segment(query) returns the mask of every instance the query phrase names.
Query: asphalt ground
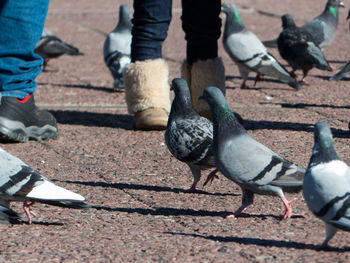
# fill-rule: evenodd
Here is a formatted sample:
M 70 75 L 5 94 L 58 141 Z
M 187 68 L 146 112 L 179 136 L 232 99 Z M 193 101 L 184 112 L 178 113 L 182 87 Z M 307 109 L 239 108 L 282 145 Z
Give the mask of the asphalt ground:
M 246 211 L 250 216 L 227 220 L 224 215 L 237 209 L 241 202 L 241 192 L 238 186 L 221 175 L 211 185 L 203 187 L 204 175 L 198 187 L 201 193 L 187 194 L 182 191 L 192 184 L 192 177 L 187 166 L 171 156 L 165 145 L 162 131 L 133 131 L 132 116 L 127 113 L 123 92 L 112 92 L 112 78 L 103 61 L 102 48 L 106 34 L 113 29 L 117 20 L 119 3 L 132 5 L 130 1 L 94 0 L 60 1 L 51 0 L 46 25 L 55 35 L 79 48 L 86 55 L 75 57 L 64 56 L 49 62 L 48 71 L 38 77 L 38 89 L 34 97 L 38 105 L 51 111 L 58 120 L 59 136 L 56 140 L 1 144 L 4 149 L 22 160 L 59 185 L 84 195 L 92 208 L 85 211 L 65 209 L 36 204 L 32 209 L 37 215 L 30 226 L 24 218 L 20 224 L 1 225 L 0 262 L 346 262 L 350 261 L 350 233 L 340 232 L 330 241 L 331 248 L 328 252 L 316 250 L 325 237 L 324 224 L 310 213 L 301 194 L 287 194 L 288 199 L 298 198 L 293 204 L 293 217 L 280 222 L 279 217 L 284 211 L 282 203 L 277 197 L 256 196 L 254 203 Z M 255 75 L 251 74 L 247 84 L 252 88 L 244 90 L 239 89 L 241 82 L 237 67 L 224 51 L 220 40 L 219 54 L 223 59 L 226 70 L 227 98 L 231 108 L 244 118 L 246 127 L 252 136 L 286 158 L 306 169 L 313 145 L 313 125 L 320 120 L 326 121 L 332 128 L 336 151 L 343 160 L 350 164 L 349 130 L 349 78 L 338 82 L 327 81 L 333 73 L 312 69 L 303 90 L 297 91 L 269 77 L 265 77 L 253 88 Z M 298 25 L 302 25 L 320 13 L 324 8 L 325 1 L 277 0 L 234 1 L 239 7 L 243 23 L 263 41 L 277 36 L 281 29 L 280 15 L 288 12 L 293 15 Z M 185 42 L 180 20 L 181 5 L 179 0 L 173 2 L 173 18 L 163 52 L 170 68 L 170 79 L 180 76 L 180 65 L 185 56 Z M 349 59 L 349 23 L 345 21 L 350 3 L 346 0 L 346 8 L 340 9 L 340 19 L 336 40 L 324 50 L 326 57 L 336 69 Z M 12 209 L 22 212 L 20 203 L 13 203 Z M 270 50 L 284 64 L 275 49 Z

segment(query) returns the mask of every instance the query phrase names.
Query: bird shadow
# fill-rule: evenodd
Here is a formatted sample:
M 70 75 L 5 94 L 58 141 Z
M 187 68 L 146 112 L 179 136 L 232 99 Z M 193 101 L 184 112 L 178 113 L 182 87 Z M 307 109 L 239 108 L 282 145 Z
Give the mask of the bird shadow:
M 79 125 L 88 126 L 116 128 L 121 128 L 127 130 L 132 130 L 133 126 L 132 122 L 133 118 L 131 115 L 119 114 L 98 113 L 94 112 L 80 111 L 56 110 L 49 110 L 55 117 L 58 123 L 63 124 Z
M 85 85 L 81 84 L 57 84 L 42 82 L 37 83 L 40 85 L 49 85 L 59 87 L 76 88 L 92 90 L 105 91 L 103 92 L 115 93 L 115 92 L 112 87 L 96 86 L 95 86 L 88 84 Z
M 139 184 L 117 183 L 96 182 L 88 181 L 72 181 L 66 180 L 62 181 L 62 180 L 53 179 L 52 181 L 64 182 L 70 184 L 74 184 L 91 186 L 96 187 L 106 187 L 113 188 L 121 190 L 142 190 L 158 192 L 165 192 L 182 193 L 186 193 L 184 189 L 168 187 L 167 186 L 163 186 L 145 185 Z M 195 194 L 199 194 L 215 196 L 240 196 L 240 194 L 228 193 L 212 193 L 204 191 L 198 190 Z
M 10 224 L 15 225 L 33 225 L 50 226 L 61 226 L 65 225 L 64 223 L 56 222 L 50 222 L 40 221 L 32 220 L 32 221 L 30 224 L 28 221 L 20 220 L 14 220 L 10 222 L 12 223 Z
M 314 124 L 308 123 L 289 122 L 267 121 L 266 120 L 260 121 L 256 121 L 252 120 L 244 119 L 244 127 L 248 130 L 258 130 L 267 129 L 272 130 L 290 130 L 295 131 L 314 132 Z M 333 128 L 331 128 L 332 133 L 333 137 L 344 138 L 350 138 L 350 133 L 348 130 L 344 130 Z
M 232 242 L 244 245 L 255 245 L 265 247 L 289 248 L 300 249 L 306 249 L 313 250 L 317 251 L 322 250 L 319 245 L 301 243 L 301 242 L 278 240 L 260 238 L 240 237 L 228 237 L 209 235 L 208 236 L 199 234 L 191 233 L 181 233 L 168 231 L 163 233 L 165 234 L 187 236 L 198 238 L 201 238 L 217 242 Z M 350 251 L 350 247 L 337 248 L 335 247 L 327 247 L 323 249 L 331 252 L 346 252 Z
M 272 78 L 268 78 L 265 76 L 263 77 L 261 77 L 259 81 L 256 84 L 256 86 L 250 86 L 245 89 L 248 90 L 273 90 L 277 89 L 284 90 L 290 90 L 291 88 L 285 83 L 276 79 Z M 281 87 L 275 88 L 277 87 L 268 87 L 260 85 L 259 87 L 259 84 L 260 82 L 264 82 L 275 83 L 283 84 L 283 86 Z M 233 81 L 234 79 L 238 79 L 242 80 L 242 77 L 238 76 L 232 76 L 228 75 L 224 78 L 228 81 Z M 251 81 L 255 81 L 255 77 L 248 77 L 248 80 Z M 235 89 L 235 87 L 227 86 L 225 87 L 228 89 Z
M 224 211 L 219 211 L 197 210 L 186 208 L 177 208 L 163 207 L 147 208 L 113 207 L 97 205 L 90 205 L 89 208 L 98 210 L 102 210 L 112 212 L 120 212 L 131 213 L 131 214 L 135 213 L 143 215 L 162 216 L 183 216 L 206 217 L 216 217 L 227 218 L 227 216 L 232 214 L 232 212 Z M 281 217 L 276 215 L 268 214 L 248 214 L 238 218 L 259 218 L 263 220 L 270 217 L 280 221 Z M 304 218 L 303 216 L 299 215 L 295 215 L 291 218 Z

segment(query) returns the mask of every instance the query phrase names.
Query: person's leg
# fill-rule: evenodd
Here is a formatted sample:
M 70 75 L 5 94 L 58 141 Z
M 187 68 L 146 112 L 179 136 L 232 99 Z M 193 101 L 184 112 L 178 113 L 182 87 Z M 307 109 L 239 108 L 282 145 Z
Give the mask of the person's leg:
M 151 130 L 158 129 L 165 129 L 167 124 L 168 114 L 170 107 L 169 89 L 170 90 L 168 78 L 169 74 L 167 63 L 162 58 L 162 45 L 167 36 L 168 27 L 171 20 L 171 12 L 172 0 L 134 0 L 134 15 L 132 21 L 133 25 L 132 34 L 131 57 L 132 63 L 126 67 L 123 76 L 125 84 L 125 91 L 127 104 L 129 113 L 134 114 L 134 127 L 137 129 Z
M 7 139 L 24 142 L 31 138 L 40 140 L 43 139 L 53 138 L 58 135 L 56 121 L 54 117 L 49 113 L 45 111 L 41 111 L 36 108 L 33 95 L 36 89 L 36 84 L 35 79 L 41 72 L 42 58 L 34 52 L 35 45 L 40 38 L 43 28 L 49 2 L 48 0 L 19 1 L 7 0 L 0 1 L 0 26 L 1 30 L 0 39 L 0 91 L 1 95 L 0 116 L 0 135 L 1 139 Z
M 211 117 L 209 106 L 203 101 L 199 101 L 198 98 L 206 87 L 211 86 L 216 86 L 225 92 L 225 79 L 224 66 L 222 60 L 218 56 L 218 39 L 221 33 L 221 20 L 219 16 L 221 11 L 221 0 L 182 0 L 182 26 L 185 33 L 185 38 L 187 42 L 186 55 L 186 60 L 182 66 L 182 77 L 187 81 L 190 88 L 193 107 L 201 115 L 207 117 Z

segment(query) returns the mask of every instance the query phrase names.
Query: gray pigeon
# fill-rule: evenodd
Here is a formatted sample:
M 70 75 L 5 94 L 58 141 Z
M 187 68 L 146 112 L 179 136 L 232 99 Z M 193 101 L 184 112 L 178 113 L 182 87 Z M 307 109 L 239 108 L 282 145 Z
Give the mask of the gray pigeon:
M 230 216 L 238 216 L 245 208 L 253 203 L 254 193 L 265 195 L 274 195 L 280 197 L 285 207 L 285 212 L 282 219 L 284 219 L 291 216 L 291 201 L 287 200 L 283 192 L 297 192 L 301 190 L 303 177 L 305 171 L 294 164 L 284 159 L 262 144 L 253 139 L 231 112 L 223 94 L 217 87 L 209 87 L 204 90 L 202 97 L 209 104 L 212 113 L 214 126 L 214 154 L 217 167 L 222 174 L 239 185 L 242 190 L 242 205 Z
M 30 224 L 31 222 L 31 217 L 29 208 L 34 202 L 38 202 L 56 206 L 80 209 L 87 208 L 84 197 L 80 195 L 58 186 L 28 166 L 21 160 L 5 151 L 0 146 L 0 219 L 15 218 L 17 214 L 10 209 L 9 208 L 10 201 L 23 201 L 23 207 Z
M 280 34 L 277 41 L 278 47 L 279 52 L 282 58 L 285 59 L 292 68 L 291 74 L 295 77 L 295 71 L 299 69 L 303 70 L 303 77 L 301 82 L 304 82 L 307 75 L 309 71 L 314 67 L 318 68 L 318 69 L 331 71 L 332 70 L 328 63 L 324 57 L 322 50 L 318 47 L 312 42 L 312 36 L 308 33 L 303 31 L 298 27 L 296 25 L 292 16 L 288 14 L 282 15 L 282 24 L 283 30 Z
M 245 84 L 249 73 L 251 71 L 258 73 L 256 80 L 258 80 L 261 75 L 266 75 L 278 78 L 281 81 L 286 83 L 297 90 L 302 87 L 300 83 L 292 77 L 284 67 L 268 52 L 266 48 L 258 38 L 256 35 L 246 29 L 241 20 L 237 7 L 232 3 L 228 2 L 222 4 L 222 10 L 226 15 L 226 19 L 223 38 L 223 44 L 226 51 L 238 67 L 243 81 L 240 88 L 246 88 Z
M 37 43 L 34 51 L 42 57 L 44 61 L 43 68 L 44 71 L 50 59 L 59 57 L 65 54 L 68 55 L 75 56 L 80 55 L 84 55 L 83 53 L 78 50 L 78 48 L 64 42 L 59 38 L 57 36 L 53 35 L 51 31 L 44 27 L 42 35 L 40 39 Z
M 173 100 L 165 134 L 165 142 L 169 150 L 174 157 L 188 165 L 192 173 L 194 180 L 192 186 L 185 192 L 195 192 L 197 183 L 199 182 L 201 175 L 201 170 L 211 168 L 216 168 L 213 152 L 212 144 L 213 140 L 213 124 L 207 119 L 199 115 L 192 107 L 189 88 L 185 80 L 177 78 L 172 81 L 172 88 L 175 92 L 175 96 Z M 217 170 L 214 170 L 207 178 L 214 176 Z
M 130 56 L 131 52 L 131 42 L 132 38 L 131 31 L 132 27 L 130 15 L 130 10 L 128 5 L 120 5 L 119 14 L 119 21 L 117 25 L 113 31 L 109 33 L 104 43 L 103 51 L 104 59 L 105 63 L 110 71 L 114 80 L 113 87 L 114 91 L 118 91 L 125 88 L 122 76 L 123 71 L 128 64 L 130 64 L 131 60 Z
M 326 247 L 330 239 L 334 236 L 338 229 L 346 231 L 350 231 L 350 170 L 347 164 L 340 159 L 334 149 L 332 133 L 328 125 L 322 121 L 315 124 L 314 145 L 311 158 L 303 182 L 303 195 L 307 205 L 314 215 L 325 222 L 326 233 L 326 237 L 321 246 Z
M 337 73 L 330 78 L 331 81 L 337 81 L 342 79 L 348 75 L 350 74 L 350 61 L 349 61 L 345 63 Z
M 340 7 L 344 7 L 344 3 L 340 0 L 327 0 L 327 2 L 324 11 L 320 15 L 316 17 L 312 20 L 301 27 L 301 31 L 302 30 L 312 35 L 312 40 L 316 46 L 322 48 L 330 44 L 335 39 L 337 26 L 338 26 L 339 17 L 338 8 Z

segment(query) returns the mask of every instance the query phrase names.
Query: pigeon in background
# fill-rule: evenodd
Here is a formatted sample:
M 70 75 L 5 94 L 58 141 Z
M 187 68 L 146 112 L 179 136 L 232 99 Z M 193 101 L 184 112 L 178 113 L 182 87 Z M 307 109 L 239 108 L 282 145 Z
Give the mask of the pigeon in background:
M 188 165 L 192 173 L 194 179 L 191 187 L 185 191 L 191 193 L 196 192 L 196 186 L 200 179 L 201 175 L 201 170 L 211 168 L 216 168 L 212 147 L 213 137 L 213 124 L 207 119 L 199 115 L 192 107 L 189 88 L 185 80 L 177 78 L 172 81 L 172 88 L 175 92 L 175 96 L 173 100 L 165 133 L 165 142 L 169 150 L 174 157 Z M 216 169 L 207 178 L 214 176 L 217 171 Z
M 256 82 L 260 77 L 260 75 L 266 75 L 278 78 L 282 82 L 286 83 L 298 91 L 302 87 L 300 83 L 292 77 L 286 69 L 268 52 L 266 48 L 258 38 L 256 35 L 246 29 L 241 20 L 237 7 L 232 3 L 228 2 L 222 4 L 222 10 L 226 15 L 226 19 L 223 38 L 223 44 L 226 51 L 239 68 L 240 74 L 243 79 L 241 86 L 241 88 L 245 88 L 249 72 L 252 71 L 257 73 Z
M 283 191 L 290 192 L 297 192 L 301 190 L 304 173 L 305 171 L 294 164 L 284 159 L 262 144 L 253 139 L 231 112 L 223 94 L 217 87 L 209 87 L 204 90 L 203 94 L 200 98 L 204 99 L 209 104 L 213 116 L 214 132 L 214 140 L 213 144 L 214 150 L 214 154 L 217 168 L 224 176 L 238 184 L 242 190 L 242 205 L 230 216 L 239 216 L 244 209 L 253 203 L 254 194 L 273 195 L 280 197 L 285 207 L 285 212 L 282 219 L 292 216 L 290 203 L 293 201 L 288 201 L 284 195 Z
M 340 0 L 327 0 L 327 2 L 324 11 L 320 15 L 316 17 L 312 20 L 301 27 L 301 30 L 308 33 L 312 36 L 312 41 L 318 47 L 322 48 L 330 44 L 335 39 L 337 26 L 338 26 L 339 16 L 338 7 L 344 7 L 344 3 Z
M 348 14 L 346 20 L 349 20 L 350 18 L 350 10 L 349 8 Z M 349 32 L 350 30 L 350 22 L 349 24 Z
M 336 74 L 329 78 L 331 79 L 328 80 L 333 81 L 337 81 L 342 79 L 348 75 L 350 74 L 350 61 L 348 61 L 348 62 L 344 64 Z
M 122 78 L 122 74 L 124 69 L 131 61 L 130 55 L 131 53 L 131 42 L 132 38 L 131 31 L 132 27 L 130 15 L 130 11 L 129 6 L 125 5 L 120 5 L 119 14 L 119 21 L 117 25 L 113 31 L 109 33 L 104 43 L 103 51 L 104 59 L 105 63 L 110 71 L 114 79 L 113 88 L 116 91 L 118 91 L 125 88 L 124 83 Z
M 82 209 L 89 207 L 85 202 L 85 198 L 82 196 L 58 186 L 28 166 L 21 160 L 5 151 L 0 146 L 0 219 L 16 218 L 17 214 L 9 209 L 10 201 L 23 201 L 23 207 L 30 223 L 31 223 L 30 206 L 36 202 L 57 206 L 69 208 Z
M 333 71 L 324 57 L 322 50 L 318 47 L 311 41 L 312 37 L 309 33 L 303 31 L 298 27 L 296 25 L 293 18 L 290 14 L 286 14 L 282 16 L 282 25 L 283 29 L 279 36 L 277 41 L 278 47 L 279 52 L 282 58 L 285 59 L 292 68 L 291 76 L 296 76 L 294 72 L 300 68 L 303 72 L 303 77 L 301 82 L 304 82 L 307 75 L 309 71 L 314 67 L 322 70 Z
M 42 35 L 40 39 L 36 44 L 34 52 L 38 54 L 43 58 L 44 62 L 43 67 L 43 71 L 45 71 L 45 69 L 50 59 L 59 57 L 65 54 L 68 55 L 74 56 L 81 55 L 85 55 L 79 51 L 78 48 L 64 42 L 59 38 L 57 36 L 53 35 L 51 31 L 44 27 Z
M 308 207 L 314 215 L 325 222 L 326 238 L 320 247 L 326 247 L 330 239 L 334 236 L 338 229 L 346 231 L 350 231 L 350 171 L 349 166 L 338 157 L 334 149 L 332 133 L 328 125 L 322 121 L 315 124 L 314 141 L 314 145 L 311 158 L 303 182 L 303 195 Z

